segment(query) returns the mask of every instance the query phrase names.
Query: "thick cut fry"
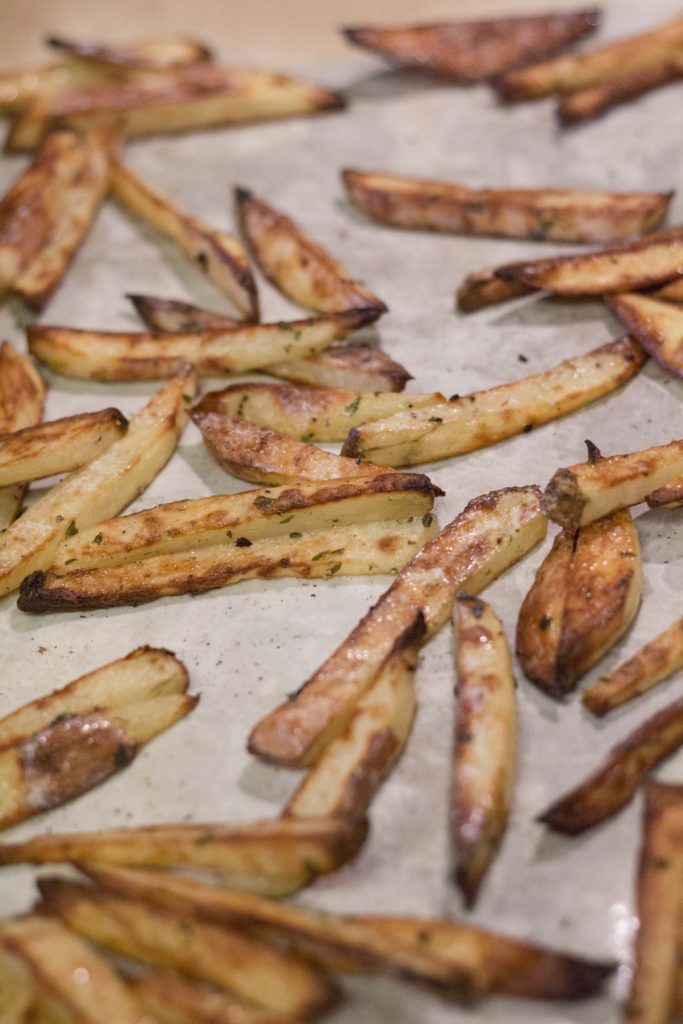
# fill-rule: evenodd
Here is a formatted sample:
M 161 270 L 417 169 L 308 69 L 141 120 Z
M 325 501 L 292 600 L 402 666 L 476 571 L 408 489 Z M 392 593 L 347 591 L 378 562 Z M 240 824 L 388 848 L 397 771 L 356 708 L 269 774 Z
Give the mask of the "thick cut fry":
M 243 189 L 237 189 L 236 194 L 237 210 L 243 234 L 258 266 L 271 283 L 294 303 L 319 312 L 337 312 L 355 308 L 375 307 L 378 316 L 388 308 L 381 300 L 359 282 L 351 278 L 347 270 L 319 245 L 311 240 L 292 220 Z
M 129 380 L 162 379 L 177 374 L 184 365 L 193 364 L 200 375 L 221 375 L 261 369 L 278 359 L 303 358 L 329 347 L 332 343 L 376 319 L 376 309 L 357 309 L 297 321 L 266 324 L 239 324 L 232 327 L 184 333 L 173 332 L 168 334 L 95 331 L 36 325 L 30 325 L 27 332 L 30 351 L 54 370 L 71 377 L 101 380 Z
M 540 495 L 536 487 L 506 489 L 476 498 L 436 537 L 425 545 L 403 569 L 394 583 L 353 630 L 350 635 L 296 693 L 258 723 L 249 737 L 250 752 L 281 765 L 297 766 L 313 764 L 331 740 L 346 728 L 363 694 L 367 691 L 399 636 L 413 622 L 417 611 L 422 611 L 430 637 L 447 621 L 454 596 L 461 589 L 475 594 L 527 553 L 543 538 L 547 525 L 540 508 Z
M 532 293 L 535 289 L 520 282 L 503 281 L 496 276 L 496 268 L 488 268 L 468 274 L 456 291 L 456 306 L 459 311 L 465 313 L 474 312 L 486 307 L 503 302 Z
M 255 282 L 242 243 L 232 236 L 209 227 L 197 218 L 185 212 L 159 191 L 150 186 L 119 160 L 112 167 L 111 182 L 112 192 L 125 207 L 159 232 L 173 240 L 187 257 L 203 270 L 214 284 L 227 295 L 246 319 L 251 321 L 259 319 L 258 295 Z
M 362 846 L 367 835 L 367 822 L 363 819 L 290 818 L 235 824 L 185 824 L 155 825 L 98 832 L 83 832 L 62 835 L 48 834 L 21 843 L 0 844 L 0 864 L 25 863 L 59 863 L 73 861 L 145 868 L 186 869 L 208 873 L 223 885 L 256 893 L 283 896 L 306 886 L 319 875 L 331 872 L 354 857 Z M 144 874 L 168 878 L 172 877 L 165 871 Z
M 20 355 L 8 342 L 0 343 L 0 432 L 7 433 L 23 429 L 39 423 L 43 415 L 45 388 L 30 359 Z M 14 519 L 20 508 L 26 489 L 21 485 L 16 485 L 0 489 L 0 532 L 4 531 Z
M 530 680 L 543 685 L 544 690 L 554 689 L 554 682 L 558 669 L 558 654 L 566 601 L 570 583 L 575 536 L 572 531 L 562 531 L 555 538 L 551 549 L 537 571 L 533 584 L 525 597 L 519 612 L 516 634 L 516 653 L 525 675 Z
M 86 937 L 117 952 L 159 966 L 173 968 L 201 981 L 207 981 L 229 990 L 259 1006 L 304 1020 L 314 1017 L 334 1001 L 335 991 L 325 978 L 296 954 L 279 951 L 263 942 L 229 926 L 210 924 L 195 917 L 156 907 L 114 893 L 57 878 L 39 881 L 44 909 L 59 916 L 67 925 Z
M 58 921 L 43 916 L 28 915 L 4 921 L 0 925 L 0 947 L 23 963 L 39 992 L 39 997 L 45 997 L 58 1014 L 56 1019 L 65 1024 L 143 1024 L 143 1010 L 134 996 L 108 963 L 91 947 Z
M 556 189 L 485 189 L 473 190 L 446 182 L 402 177 L 383 172 L 375 174 L 346 169 L 342 174 L 347 193 L 354 205 L 374 219 L 396 227 L 422 229 L 468 235 L 477 235 L 575 242 L 609 242 L 643 234 L 657 226 L 666 213 L 672 194 L 582 192 Z
M 154 969 L 128 980 L 139 1002 L 158 1024 L 259 1024 L 285 1024 L 285 1019 L 279 1014 L 253 1006 L 224 991 L 190 979 L 171 970 Z
M 615 814 L 630 802 L 641 783 L 658 764 L 677 750 L 683 741 L 683 700 L 679 700 L 661 710 L 647 720 L 611 750 L 603 765 L 578 786 L 542 813 L 538 819 L 554 830 L 569 835 L 579 834 Z
M 0 433 L 0 486 L 42 479 L 78 468 L 98 457 L 126 432 L 128 422 L 119 410 L 111 408 L 98 412 L 79 414 L 39 425 L 26 427 L 21 430 L 10 433 Z
M 29 573 L 50 566 L 60 541 L 71 536 L 110 515 L 115 515 L 146 488 L 169 459 L 174 450 L 187 418 L 187 402 L 191 401 L 195 388 L 194 373 L 188 368 L 158 392 L 130 422 L 126 435 L 112 445 L 105 453 L 88 465 L 70 474 L 35 503 L 0 536 L 0 595 L 16 588 Z
M 646 68 L 616 75 L 599 84 L 581 89 L 562 96 L 558 104 L 558 117 L 563 124 L 577 124 L 598 117 L 619 104 L 627 102 L 655 89 L 680 79 L 683 75 L 683 61 L 673 53 L 662 58 L 660 62 Z
M 400 66 L 417 68 L 463 83 L 480 81 L 512 68 L 560 51 L 595 30 L 600 20 L 599 10 L 592 8 L 555 14 L 403 26 L 358 27 L 343 29 L 344 34 L 349 41 L 383 57 Z
M 418 611 L 414 621 L 399 638 L 378 673 L 374 682 L 360 700 L 346 730 L 332 741 L 306 776 L 288 803 L 283 813 L 288 816 L 346 816 L 357 818 L 364 816 L 379 786 L 391 771 L 402 754 L 409 737 L 416 709 L 414 677 L 419 649 L 425 638 L 424 616 Z
M 461 888 L 467 907 L 474 906 L 482 880 L 496 854 L 505 831 L 513 795 L 516 772 L 517 726 L 515 687 L 508 646 L 499 619 L 486 603 L 476 598 L 461 596 L 457 599 L 454 619 L 457 641 L 457 705 L 452 783 L 451 838 L 453 853 L 454 879 Z
M 642 71 L 658 63 L 683 45 L 683 18 L 680 17 L 652 31 L 613 42 L 588 52 L 564 56 L 510 71 L 494 81 L 494 87 L 505 100 L 522 100 L 539 98 L 556 93 L 567 93 L 609 81 L 618 76 Z
M 683 440 L 627 454 L 607 457 L 557 470 L 546 487 L 543 498 L 544 509 L 547 516 L 565 529 L 574 530 L 619 509 L 636 505 L 669 482 L 683 475 Z
M 52 35 L 46 40 L 48 45 L 69 59 L 91 63 L 96 66 L 126 71 L 166 71 L 201 63 L 211 60 L 211 51 L 203 44 L 182 36 L 158 37 L 129 45 L 115 46 Z
M 374 419 L 350 430 L 341 452 L 348 457 L 359 458 L 389 466 L 406 466 L 448 458 L 486 447 L 556 420 L 612 392 L 632 378 L 640 369 L 647 358 L 635 341 L 626 337 L 564 362 L 545 372 L 438 404 L 421 406 L 414 411 L 402 411 L 383 419 Z
M 303 116 L 342 108 L 343 100 L 338 94 L 301 80 L 272 72 L 232 68 L 221 68 L 205 63 L 166 74 L 155 79 L 120 81 L 67 91 L 63 94 L 38 100 L 16 119 L 7 138 L 7 149 L 14 151 L 34 148 L 49 126 L 56 122 L 82 127 L 112 119 L 120 124 L 126 137 L 147 137 L 292 116 Z
M 641 290 L 663 284 L 680 276 L 683 265 L 683 228 L 677 227 L 650 235 L 643 239 L 626 245 L 584 254 L 577 254 L 509 264 L 496 268 L 495 273 L 502 281 L 521 284 L 567 296 L 594 295 Z
M 606 300 L 608 305 L 624 325 L 629 332 L 656 361 L 666 369 L 678 376 L 683 378 L 683 310 L 669 301 L 663 301 L 640 294 L 626 294 L 611 297 Z
M 216 890 L 189 879 L 154 873 L 107 868 L 85 865 L 81 867 L 94 880 L 129 897 L 142 899 L 175 911 L 222 923 L 244 925 L 278 937 L 338 970 L 387 974 L 430 983 L 440 991 L 467 999 L 493 992 L 537 998 L 580 998 L 598 992 L 611 966 L 573 958 L 518 940 L 453 921 L 390 917 L 364 918 L 327 914 L 225 890 Z
M 596 716 L 601 716 L 648 691 L 675 672 L 683 666 L 683 619 L 678 619 L 672 625 L 643 647 L 625 662 L 606 676 L 602 677 L 583 694 L 583 704 Z

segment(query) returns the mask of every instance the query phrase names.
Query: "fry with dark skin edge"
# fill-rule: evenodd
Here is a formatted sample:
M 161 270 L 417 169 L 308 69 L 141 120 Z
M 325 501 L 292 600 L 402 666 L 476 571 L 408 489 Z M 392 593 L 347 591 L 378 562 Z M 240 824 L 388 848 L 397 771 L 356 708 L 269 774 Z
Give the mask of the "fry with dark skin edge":
M 112 167 L 111 192 L 128 211 L 140 217 L 147 224 L 175 242 L 187 258 L 206 273 L 209 278 L 233 303 L 247 321 L 257 321 L 259 317 L 259 305 L 256 284 L 241 242 L 230 234 L 213 229 L 194 216 L 184 211 L 159 191 L 149 185 L 129 168 L 117 160 Z
M 29 358 L 20 354 L 6 341 L 0 344 L 0 432 L 8 433 L 32 426 L 40 422 L 43 415 L 45 395 L 45 387 Z M 0 489 L 0 531 L 4 531 L 12 522 L 20 508 L 26 489 L 22 484 Z
M 537 289 L 520 282 L 503 281 L 496 276 L 496 268 L 488 268 L 468 274 L 456 291 L 456 308 L 463 313 L 474 312 L 492 305 L 530 294 Z
M 525 676 L 547 692 L 558 673 L 557 653 L 559 648 L 565 606 L 571 578 L 571 567 L 574 550 L 575 535 L 569 531 L 562 531 L 555 538 L 551 549 L 537 570 L 534 581 L 522 603 L 518 617 L 516 633 L 516 653 Z
M 683 279 L 677 279 L 659 289 L 652 293 L 652 297 L 668 301 L 683 303 Z
M 677 477 L 668 484 L 657 489 L 647 496 L 645 500 L 648 506 L 653 509 L 660 508 L 668 508 L 672 509 L 680 507 L 683 503 L 683 477 Z
M 378 297 L 349 275 L 348 271 L 321 246 L 308 237 L 302 229 L 289 218 L 244 189 L 237 189 L 235 193 L 237 211 L 242 233 L 260 270 L 275 287 L 294 303 L 317 312 L 338 312 L 354 308 L 376 308 L 378 317 L 388 308 Z
M 560 97 L 557 110 L 559 120 L 566 125 L 578 124 L 598 117 L 617 106 L 678 80 L 683 76 L 683 62 L 672 53 L 653 66 L 614 77 L 596 85 L 575 91 Z
M 676 376 L 683 377 L 683 309 L 670 302 L 638 294 L 625 294 L 605 298 L 606 303 L 630 333 L 657 362 Z
M 655 767 L 678 749 L 683 741 L 683 698 L 664 708 L 648 719 L 610 751 L 604 763 L 582 783 L 543 812 L 538 819 L 553 830 L 569 835 L 580 834 L 615 814 L 630 802 L 642 782 Z
M 470 908 L 474 905 L 483 879 L 497 852 L 506 828 L 513 795 L 516 772 L 517 722 L 515 687 L 508 646 L 499 620 L 489 605 L 477 598 L 459 594 L 456 602 L 453 620 L 457 641 L 457 701 L 451 799 L 451 837 L 454 880 L 461 889 L 466 906 Z
M 168 969 L 151 969 L 140 975 L 128 978 L 127 982 L 145 1011 L 159 1024 L 255 1024 L 286 1024 L 288 1018 L 248 1004 L 234 995 L 197 981 Z
M 639 650 L 627 660 L 584 692 L 582 701 L 591 713 L 599 717 L 648 691 L 683 667 L 683 619 L 679 619 Z
M 376 674 L 401 633 L 414 621 L 416 611 L 422 610 L 430 637 L 446 622 L 455 594 L 460 590 L 476 593 L 526 554 L 544 537 L 547 524 L 540 510 L 539 491 L 536 487 L 504 489 L 475 499 L 439 535 L 425 545 L 402 570 L 397 579 L 339 647 L 297 691 L 256 725 L 249 738 L 249 751 L 265 760 L 288 766 L 313 765 L 330 741 L 346 728 L 363 694 L 376 678 Z
M 128 45 L 115 46 L 76 39 L 67 39 L 61 36 L 51 35 L 45 40 L 48 46 L 69 58 L 123 71 L 166 71 L 208 61 L 212 58 L 211 52 L 205 45 L 185 37 L 160 37 Z

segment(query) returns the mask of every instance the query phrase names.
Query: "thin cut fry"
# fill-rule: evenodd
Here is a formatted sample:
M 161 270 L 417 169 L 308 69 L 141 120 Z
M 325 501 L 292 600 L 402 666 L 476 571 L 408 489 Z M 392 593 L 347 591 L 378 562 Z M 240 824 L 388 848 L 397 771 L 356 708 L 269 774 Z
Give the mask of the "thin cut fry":
M 608 305 L 624 325 L 629 332 L 656 361 L 666 369 L 678 376 L 683 378 L 683 309 L 670 302 L 638 294 L 626 294 L 609 297 L 606 301 Z
M 515 281 L 504 281 L 496 276 L 496 268 L 488 268 L 468 274 L 456 291 L 456 304 L 459 311 L 465 313 L 477 311 L 483 308 L 532 293 L 536 289 L 521 282 Z
M 8 342 L 0 343 L 0 432 L 7 433 L 33 426 L 41 421 L 43 413 L 45 394 L 45 387 L 30 359 L 20 355 Z M 26 488 L 20 484 L 0 489 L 0 532 L 4 531 L 14 519 L 21 506 Z

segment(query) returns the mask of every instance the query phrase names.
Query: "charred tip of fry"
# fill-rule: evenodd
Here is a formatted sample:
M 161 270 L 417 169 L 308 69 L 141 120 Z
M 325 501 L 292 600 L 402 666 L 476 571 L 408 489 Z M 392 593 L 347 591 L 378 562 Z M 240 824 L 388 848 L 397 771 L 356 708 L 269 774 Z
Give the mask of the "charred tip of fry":
M 362 455 L 362 441 L 360 429 L 354 426 L 349 432 L 346 439 L 343 444 L 340 455 L 351 458 L 360 458 Z
M 237 185 L 234 190 L 234 198 L 238 206 L 248 203 L 254 199 L 254 194 L 251 190 Z
M 536 817 L 537 822 L 544 825 L 552 831 L 569 836 L 577 835 L 584 831 L 588 827 L 582 822 L 578 822 L 572 811 L 566 814 L 564 805 L 565 801 L 561 800 L 553 805 Z
M 587 460 L 590 465 L 594 464 L 604 458 L 599 448 L 589 439 L 585 439 L 584 443 L 587 449 Z
M 496 268 L 493 272 L 495 278 L 502 281 L 514 283 L 524 283 L 526 274 L 533 269 L 533 264 L 510 264 Z

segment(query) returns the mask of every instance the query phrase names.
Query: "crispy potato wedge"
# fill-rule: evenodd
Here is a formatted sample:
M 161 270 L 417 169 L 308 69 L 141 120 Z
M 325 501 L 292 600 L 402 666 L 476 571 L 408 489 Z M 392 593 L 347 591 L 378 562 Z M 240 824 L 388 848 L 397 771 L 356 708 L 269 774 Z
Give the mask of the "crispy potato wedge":
M 683 303 L 683 278 L 679 278 L 653 292 L 652 295 L 655 298 L 673 302 Z
M 633 377 L 640 369 L 647 358 L 636 342 L 627 336 L 559 364 L 550 370 L 509 383 L 432 405 L 423 405 L 412 411 L 400 411 L 384 419 L 376 419 L 351 428 L 342 449 L 342 455 L 392 466 L 406 466 L 453 457 L 483 448 L 536 428 L 570 413 L 615 390 Z
M 0 722 L 0 829 L 63 804 L 100 784 L 130 763 L 143 745 L 193 710 L 199 698 L 186 695 L 188 679 L 184 666 L 166 651 L 139 649 L 124 659 L 79 679 L 66 688 L 21 709 Z M 131 694 L 126 702 L 116 690 L 120 674 L 125 684 L 133 673 L 139 677 L 140 692 Z M 92 691 L 101 695 L 100 700 L 93 702 Z
M 607 304 L 630 333 L 655 360 L 666 369 L 678 376 L 683 377 L 683 310 L 670 302 L 638 294 L 625 294 L 606 298 Z
M 648 691 L 683 667 L 683 619 L 679 619 L 623 663 L 607 675 L 602 677 L 582 695 L 583 704 L 595 715 L 599 717 Z
M 461 83 L 477 82 L 517 66 L 562 50 L 595 30 L 600 20 L 600 13 L 596 8 L 544 15 L 402 26 L 356 27 L 343 29 L 343 34 L 351 42 L 381 56 L 402 67 L 414 67 Z
M 57 372 L 76 378 L 123 381 L 167 378 L 176 375 L 184 365 L 192 364 L 200 375 L 220 375 L 260 369 L 281 358 L 310 356 L 376 319 L 376 311 L 356 309 L 297 321 L 266 324 L 239 324 L 232 327 L 184 333 L 175 332 L 162 335 L 154 333 L 97 331 L 65 328 L 34 324 L 27 329 L 29 349 L 39 359 Z
M 211 51 L 204 45 L 192 39 L 181 36 L 159 37 L 127 45 L 116 46 L 75 39 L 67 39 L 61 36 L 51 35 L 46 40 L 48 45 L 70 60 L 84 61 L 95 66 L 125 71 L 167 71 L 212 60 Z
M 609 514 L 616 510 L 636 505 L 683 474 L 683 440 L 623 455 L 604 457 L 557 470 L 546 487 L 543 497 L 544 510 L 547 516 L 565 529 L 575 530 Z
M 370 477 L 391 470 L 339 456 L 245 420 L 219 413 L 207 412 L 197 409 L 192 414 L 194 421 L 201 431 L 207 449 L 220 466 L 238 478 L 262 485 L 280 485 L 318 480 L 344 479 L 357 476 Z
M 51 566 L 59 543 L 107 516 L 116 514 L 143 491 L 172 455 L 187 418 L 187 404 L 194 396 L 195 378 L 189 367 L 156 393 L 143 409 L 131 420 L 126 434 L 94 461 L 66 476 L 0 535 L 0 595 L 16 588 L 30 572 Z
M 476 593 L 526 554 L 544 537 L 547 525 L 541 511 L 539 490 L 534 487 L 504 489 L 476 498 L 447 526 L 412 558 L 391 586 L 343 642 L 298 691 L 256 725 L 249 738 L 249 751 L 269 761 L 289 766 L 313 765 L 327 745 L 346 728 L 355 710 L 400 635 L 413 622 L 417 611 L 422 611 L 430 637 L 447 621 L 454 596 L 460 590 Z
M 679 79 L 683 76 L 683 61 L 674 54 L 669 54 L 652 66 L 618 75 L 598 84 L 566 94 L 560 97 L 557 110 L 559 119 L 563 124 L 572 125 L 598 117 L 614 107 Z
M 58 921 L 38 914 L 33 914 L 4 921 L 0 924 L 0 947 L 23 963 L 42 997 L 56 1010 L 58 1021 L 79 1024 L 142 1024 L 143 1011 L 137 1000 L 113 969 L 94 949 Z
M 20 354 L 6 341 L 0 344 L 0 432 L 7 433 L 33 426 L 41 421 L 44 407 L 45 387 L 30 359 Z M 0 532 L 4 531 L 15 518 L 20 508 L 26 489 L 24 485 L 15 485 L 0 489 Z
M 503 302 L 532 293 L 536 289 L 520 282 L 503 281 L 496 276 L 496 268 L 488 268 L 468 274 L 456 291 L 456 306 L 459 311 L 465 313 L 474 312 L 486 307 Z
M 679 17 L 655 30 L 616 41 L 586 52 L 560 56 L 550 60 L 511 70 L 492 82 L 499 96 L 508 101 L 536 99 L 556 93 L 568 93 L 609 81 L 619 76 L 641 71 L 659 63 L 663 59 L 683 46 L 683 18 Z
M 683 740 L 683 700 L 678 700 L 653 715 L 612 749 L 602 765 L 582 783 L 543 812 L 538 819 L 553 830 L 569 835 L 576 835 L 594 826 L 615 814 L 630 802 L 642 782 L 657 765 L 679 748 Z
M 683 477 L 677 477 L 669 483 L 654 491 L 646 497 L 646 503 L 651 508 L 677 508 L 683 505 Z
M 73 62 L 57 62 L 48 65 L 0 73 L 0 115 L 12 114 L 26 108 L 40 98 L 48 98 L 71 89 L 93 84 L 102 80 L 102 72 L 86 65 Z
M 255 1024 L 285 1024 L 286 1019 L 279 1014 L 250 1005 L 237 997 L 217 988 L 190 979 L 171 970 L 154 969 L 128 979 L 128 983 L 144 1010 L 159 1024 Z
M 381 300 L 359 282 L 351 278 L 347 270 L 319 245 L 311 240 L 292 220 L 244 189 L 237 189 L 235 194 L 238 215 L 243 235 L 259 268 L 270 282 L 294 303 L 317 312 L 338 312 L 354 308 L 375 308 L 379 317 L 387 308 Z
M 209 278 L 233 303 L 247 321 L 259 320 L 259 306 L 256 284 L 242 243 L 230 234 L 210 228 L 198 218 L 187 213 L 156 189 L 150 186 L 118 159 L 112 167 L 111 188 L 114 195 L 125 208 L 162 234 L 174 241 L 185 255 L 205 272 Z
M 446 182 L 402 177 L 384 172 L 370 173 L 346 169 L 342 174 L 348 197 L 357 208 L 381 223 L 403 228 L 413 228 L 467 235 L 476 235 L 574 242 L 608 242 L 640 235 L 655 228 L 665 216 L 673 193 L 614 193 L 584 192 L 556 189 L 471 189 Z
M 454 757 L 452 770 L 451 831 L 454 879 L 460 888 L 467 906 L 474 906 L 483 879 L 496 854 L 505 831 L 513 796 L 516 773 L 517 723 L 515 687 L 508 646 L 499 620 L 489 605 L 477 598 L 460 595 L 456 602 L 454 620 L 457 642 L 457 704 Z
M 424 394 L 412 393 L 360 392 L 346 389 L 316 388 L 301 385 L 248 382 L 205 394 L 195 408 L 201 413 L 214 412 L 247 419 L 252 422 L 306 442 L 312 441 L 323 442 L 344 440 L 351 428 L 401 412 L 408 416 L 412 415 L 412 410 L 427 408 L 449 409 L 445 397 L 439 393 Z
M 323 975 L 296 954 L 281 951 L 232 927 L 205 922 L 195 916 L 181 914 L 109 891 L 57 878 L 48 878 L 38 882 L 43 899 L 42 909 L 61 918 L 65 924 L 83 936 L 117 952 L 157 966 L 173 968 L 198 980 L 213 983 L 261 1007 L 308 1021 L 332 1004 L 336 996 L 335 990 Z
M 333 739 L 314 766 L 306 775 L 282 812 L 286 816 L 346 816 L 357 818 L 364 816 L 377 790 L 401 756 L 409 737 L 416 709 L 414 678 L 419 650 L 425 639 L 426 630 L 424 616 L 420 610 L 411 624 L 399 638 L 378 672 L 375 680 L 361 698 L 345 732 Z
M 683 228 L 678 227 L 655 233 L 641 240 L 621 246 L 585 254 L 577 254 L 509 264 L 496 268 L 495 273 L 502 281 L 522 284 L 566 296 L 595 295 L 634 291 L 663 284 L 679 276 L 683 265 Z
M 25 428 L 11 433 L 0 433 L 0 486 L 42 479 L 78 468 L 98 457 L 126 432 L 127 421 L 121 412 L 113 407 L 93 413 L 84 413 Z

